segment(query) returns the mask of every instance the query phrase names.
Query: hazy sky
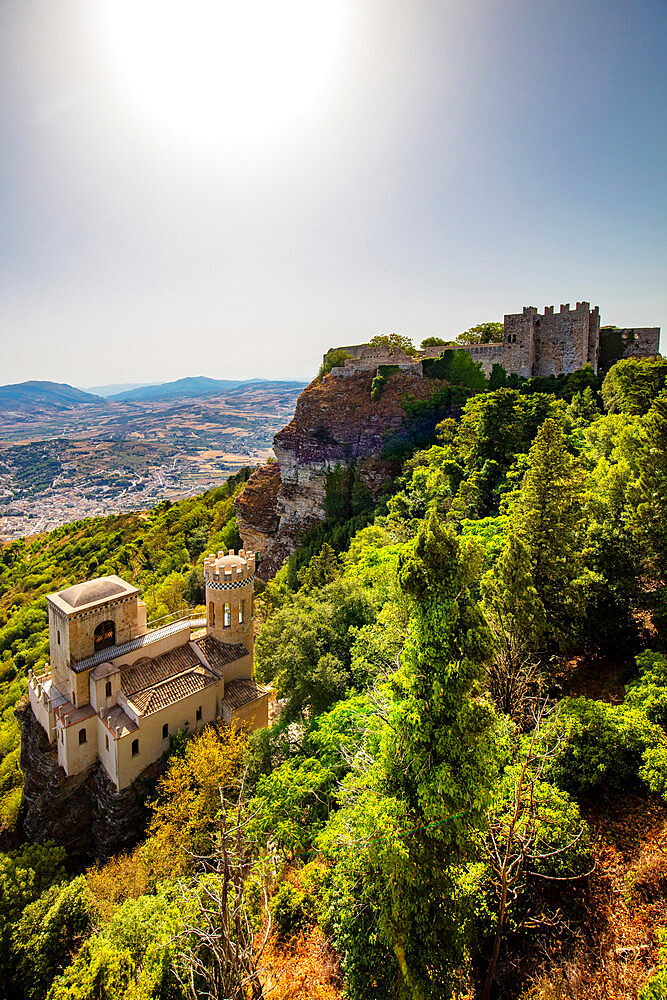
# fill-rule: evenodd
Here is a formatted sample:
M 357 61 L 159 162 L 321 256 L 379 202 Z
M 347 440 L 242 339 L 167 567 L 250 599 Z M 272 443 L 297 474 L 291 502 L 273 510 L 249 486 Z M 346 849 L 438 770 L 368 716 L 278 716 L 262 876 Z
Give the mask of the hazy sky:
M 523 308 L 585 299 L 600 305 L 603 324 L 667 326 L 666 151 L 667 3 L 652 0 L 309 0 L 325 20 L 283 33 L 270 26 L 278 51 L 251 49 L 244 29 L 225 31 L 220 12 L 228 0 L 170 0 L 171 34 L 145 32 L 151 5 L 135 0 L 136 24 L 125 0 L 0 0 L 0 383 L 36 378 L 86 385 L 207 375 L 213 377 L 312 377 L 326 348 L 394 331 L 414 337 L 454 336 L 467 327 Z M 228 75 L 200 71 L 216 52 Z M 125 21 L 113 20 L 109 5 L 123 2 Z

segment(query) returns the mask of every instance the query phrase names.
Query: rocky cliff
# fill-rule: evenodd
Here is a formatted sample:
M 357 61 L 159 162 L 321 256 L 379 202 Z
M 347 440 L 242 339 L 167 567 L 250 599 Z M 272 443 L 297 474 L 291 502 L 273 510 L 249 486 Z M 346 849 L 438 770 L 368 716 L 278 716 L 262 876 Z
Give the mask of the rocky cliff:
M 311 383 L 299 396 L 293 420 L 274 438 L 275 464 L 259 468 L 251 477 L 235 503 L 239 528 L 245 547 L 265 553 L 257 574 L 264 579 L 270 578 L 293 551 L 309 528 L 323 521 L 327 473 L 336 467 L 355 467 L 363 484 L 377 497 L 386 491 L 396 472 L 396 467 L 382 456 L 388 442 L 406 426 L 407 416 L 403 405 L 406 395 L 425 400 L 444 385 L 440 382 L 400 371 L 388 377 L 379 400 L 371 400 L 371 385 L 375 371 L 361 371 L 343 379 L 328 375 Z
M 22 826 L 24 836 L 31 842 L 55 841 L 67 850 L 70 861 L 77 865 L 108 857 L 135 844 L 145 831 L 148 813 L 145 803 L 154 793 L 156 780 L 165 769 L 165 761 L 159 761 L 145 770 L 131 787 L 118 793 L 99 763 L 79 775 L 68 777 L 58 764 L 56 744 L 50 745 L 44 731 L 35 718 L 30 705 L 26 703 L 16 711 L 22 728 L 21 765 L 24 776 L 24 800 Z

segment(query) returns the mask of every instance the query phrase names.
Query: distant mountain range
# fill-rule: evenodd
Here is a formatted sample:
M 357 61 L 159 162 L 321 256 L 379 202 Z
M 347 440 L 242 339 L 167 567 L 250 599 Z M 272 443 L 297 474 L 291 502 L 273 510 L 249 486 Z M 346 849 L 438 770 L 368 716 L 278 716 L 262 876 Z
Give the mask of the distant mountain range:
M 83 391 L 106 398 L 119 393 L 141 388 L 148 385 L 157 385 L 162 383 L 154 382 L 147 383 L 142 382 L 140 383 L 119 383 L 99 386 L 85 387 Z
M 0 409 L 5 411 L 49 408 L 59 410 L 66 409 L 83 404 L 99 404 L 104 401 L 101 397 L 73 387 L 69 385 L 47 381 L 28 381 L 17 384 L 0 386 Z
M 165 383 L 136 384 L 116 393 L 109 393 L 110 389 L 121 388 L 115 385 L 96 387 L 100 392 L 94 393 L 63 384 L 47 381 L 28 381 L 16 384 L 0 386 L 0 414 L 20 416 L 21 422 L 45 411 L 68 410 L 83 404 L 107 404 L 117 402 L 157 402 L 181 399 L 220 396 L 235 398 L 243 397 L 246 404 L 254 398 L 263 398 L 267 394 L 288 400 L 294 399 L 307 383 L 302 381 L 285 381 L 258 379 L 238 380 L 213 379 L 205 377 L 188 377 Z
M 235 380 L 215 379 L 202 376 L 198 377 L 186 377 L 172 382 L 148 385 L 111 395 L 108 399 L 123 402 L 144 402 L 218 395 L 232 396 L 257 388 L 269 388 L 285 390 L 304 388 L 307 383 L 299 381 L 278 381 L 261 379 Z

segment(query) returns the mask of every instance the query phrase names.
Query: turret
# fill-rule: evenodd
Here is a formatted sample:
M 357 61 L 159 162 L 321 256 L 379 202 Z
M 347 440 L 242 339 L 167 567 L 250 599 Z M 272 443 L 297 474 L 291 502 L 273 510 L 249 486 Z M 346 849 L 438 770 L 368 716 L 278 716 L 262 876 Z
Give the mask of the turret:
M 227 553 L 221 552 L 207 556 L 204 561 L 204 575 L 206 591 L 207 633 L 226 644 L 244 644 L 251 654 L 253 649 L 253 601 L 255 570 L 255 553 L 241 549 L 236 555 L 233 549 Z

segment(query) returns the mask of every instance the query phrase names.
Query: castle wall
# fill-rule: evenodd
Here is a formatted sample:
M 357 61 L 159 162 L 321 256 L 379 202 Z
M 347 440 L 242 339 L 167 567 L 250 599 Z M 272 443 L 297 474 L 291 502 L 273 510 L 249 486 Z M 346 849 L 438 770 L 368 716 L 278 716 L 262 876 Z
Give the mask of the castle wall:
M 480 364 L 483 371 L 487 378 L 490 376 L 494 364 L 503 364 L 504 350 L 504 345 L 501 343 L 488 343 L 490 344 L 470 345 L 457 345 L 457 349 L 462 349 L 466 351 L 474 361 Z
M 169 739 L 162 736 L 163 726 L 167 723 L 169 735 L 174 735 L 180 730 L 187 730 L 192 734 L 219 717 L 225 682 L 221 680 L 151 715 L 141 717 L 139 729 L 122 736 L 116 740 L 117 775 L 109 775 L 120 790 L 128 787 L 147 766 L 159 758 L 169 747 Z M 139 753 L 132 755 L 133 740 L 138 740 Z M 202 719 L 197 721 L 196 716 L 199 706 L 202 710 Z M 102 762 L 106 767 L 104 756 L 100 755 Z
M 531 377 L 533 370 L 535 351 L 534 339 L 535 331 L 534 323 L 537 312 L 536 307 L 524 307 L 522 314 L 508 314 L 504 316 L 504 336 L 502 356 L 502 365 L 508 373 L 515 373 L 523 377 Z
M 569 309 L 569 305 L 561 305 L 559 313 L 554 313 L 553 307 L 546 307 L 544 315 L 534 314 L 535 343 L 534 360 L 531 374 L 535 377 L 543 377 L 571 372 L 585 367 L 588 362 L 589 346 L 590 309 L 588 303 L 577 303 L 575 310 Z

